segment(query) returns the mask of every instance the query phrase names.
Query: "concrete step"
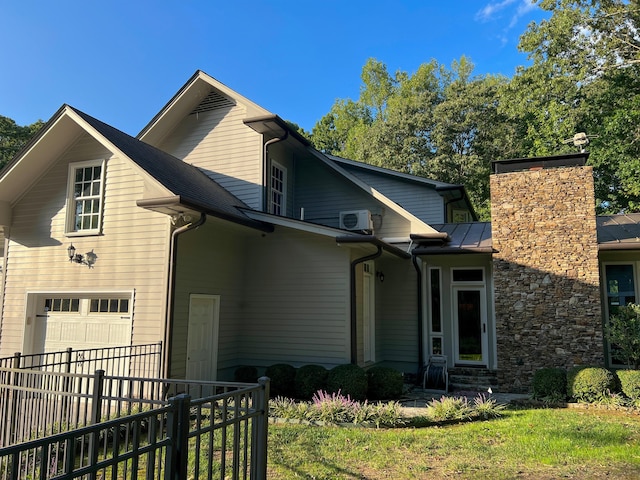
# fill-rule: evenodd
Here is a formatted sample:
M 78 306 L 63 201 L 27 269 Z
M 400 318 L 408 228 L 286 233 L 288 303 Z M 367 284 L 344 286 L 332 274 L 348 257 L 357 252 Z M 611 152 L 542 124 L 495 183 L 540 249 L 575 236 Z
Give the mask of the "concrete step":
M 449 369 L 449 381 L 450 391 L 463 390 L 486 391 L 490 388 L 494 389 L 498 386 L 497 373 L 488 369 L 480 368 L 476 369 L 472 368 L 466 368 L 457 367 Z

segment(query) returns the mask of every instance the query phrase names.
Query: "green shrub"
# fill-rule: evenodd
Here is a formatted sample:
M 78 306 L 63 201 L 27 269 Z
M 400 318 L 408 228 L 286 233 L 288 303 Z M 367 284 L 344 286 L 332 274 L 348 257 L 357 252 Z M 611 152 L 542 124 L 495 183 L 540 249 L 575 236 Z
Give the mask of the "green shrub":
M 368 389 L 367 396 L 369 399 L 382 400 L 395 399 L 400 397 L 403 391 L 404 381 L 402 373 L 392 368 L 379 366 L 375 366 L 367 370 Z
M 466 420 L 471 418 L 472 414 L 472 409 L 469 405 L 468 401 L 466 397 L 448 397 L 443 395 L 440 399 L 432 399 L 427 405 L 426 415 L 429 420 L 437 422 L 452 420 Z
M 616 373 L 619 380 L 622 393 L 630 399 L 635 401 L 640 399 L 640 370 L 618 370 Z
M 256 383 L 258 376 L 257 368 L 253 366 L 239 366 L 234 372 L 234 381 L 242 383 Z
M 548 399 L 550 398 L 562 400 L 566 399 L 567 387 L 567 375 L 565 370 L 560 368 L 541 368 L 535 372 L 532 383 L 534 399 Z
M 574 367 L 567 372 L 567 394 L 576 401 L 591 402 L 601 401 L 610 395 L 615 390 L 616 382 L 615 377 L 609 370 L 599 367 Z
M 367 376 L 364 370 L 357 365 L 349 364 L 343 364 L 335 367 L 328 372 L 327 381 L 327 391 L 330 393 L 336 393 L 340 392 L 344 395 L 350 396 L 353 400 L 364 400 L 366 397 L 368 384 L 367 380 Z
M 274 398 L 278 396 L 289 397 L 293 397 L 295 393 L 295 382 L 296 370 L 293 366 L 286 364 L 275 364 L 266 368 L 265 375 L 271 379 L 270 388 L 270 397 Z
M 300 367 L 296 372 L 295 379 L 295 392 L 296 398 L 308 400 L 317 392 L 326 388 L 328 370 L 321 366 L 311 364 Z

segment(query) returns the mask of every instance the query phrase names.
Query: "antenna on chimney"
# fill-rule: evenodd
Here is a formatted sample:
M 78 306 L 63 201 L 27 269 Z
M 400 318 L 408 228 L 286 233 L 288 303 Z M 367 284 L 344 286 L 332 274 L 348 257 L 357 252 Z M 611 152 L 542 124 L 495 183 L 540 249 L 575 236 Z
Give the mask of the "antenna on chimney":
M 564 144 L 573 143 L 573 145 L 579 148 L 581 153 L 584 153 L 586 147 L 589 143 L 591 138 L 597 138 L 599 135 L 588 135 L 584 132 L 580 132 L 575 134 L 572 138 L 566 139 L 561 142 Z

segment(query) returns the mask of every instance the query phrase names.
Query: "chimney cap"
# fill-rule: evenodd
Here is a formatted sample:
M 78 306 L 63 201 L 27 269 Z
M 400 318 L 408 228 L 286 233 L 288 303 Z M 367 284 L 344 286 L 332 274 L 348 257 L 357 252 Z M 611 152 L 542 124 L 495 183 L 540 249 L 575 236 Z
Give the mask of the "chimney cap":
M 494 174 L 522 171 L 555 168 L 578 166 L 584 166 L 589 155 L 588 151 L 576 153 L 550 156 L 522 158 L 492 161 L 492 170 Z

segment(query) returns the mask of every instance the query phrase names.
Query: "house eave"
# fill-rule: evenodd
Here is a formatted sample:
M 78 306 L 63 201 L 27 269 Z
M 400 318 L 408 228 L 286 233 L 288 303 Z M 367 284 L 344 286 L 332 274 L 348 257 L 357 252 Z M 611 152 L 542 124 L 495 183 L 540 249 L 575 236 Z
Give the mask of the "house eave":
M 392 254 L 403 259 L 411 259 L 411 254 L 393 245 L 387 243 L 372 235 L 359 234 L 361 235 L 342 235 L 336 238 L 336 243 L 341 244 L 370 244 L 379 247 Z
M 224 212 L 202 205 L 178 195 L 173 196 L 148 199 L 140 199 L 135 202 L 137 206 L 143 208 L 170 216 L 177 215 L 189 215 L 196 216 L 204 213 L 210 216 L 266 232 L 273 232 L 273 225 L 246 217 L 239 211 L 239 216 L 230 215 Z

